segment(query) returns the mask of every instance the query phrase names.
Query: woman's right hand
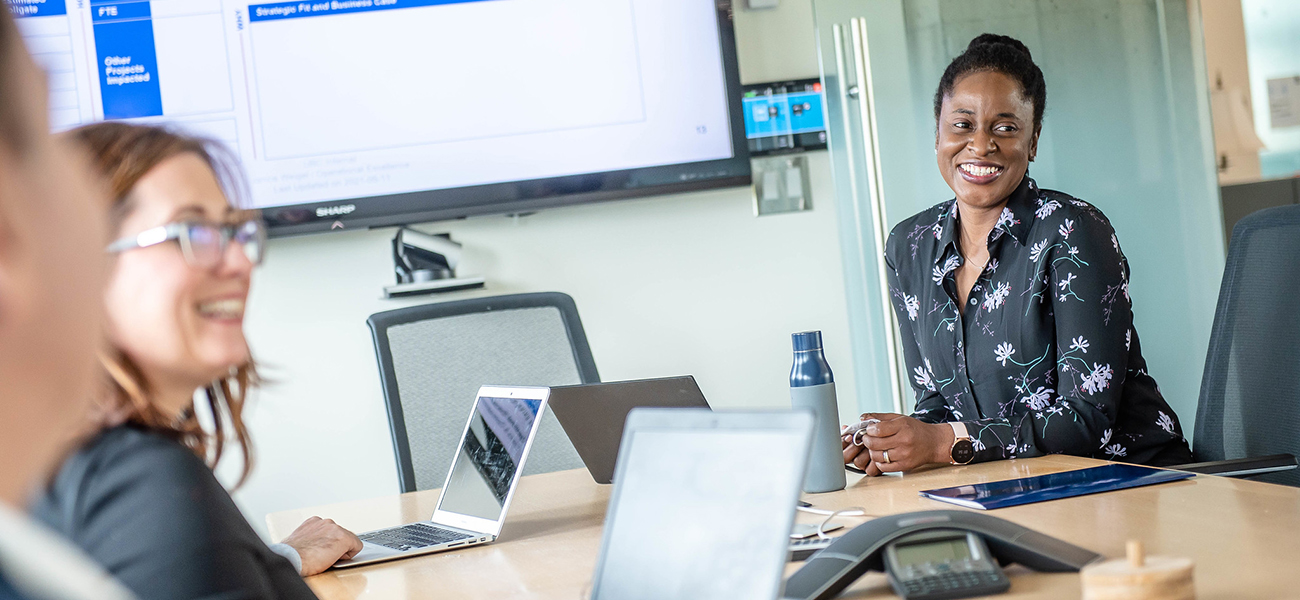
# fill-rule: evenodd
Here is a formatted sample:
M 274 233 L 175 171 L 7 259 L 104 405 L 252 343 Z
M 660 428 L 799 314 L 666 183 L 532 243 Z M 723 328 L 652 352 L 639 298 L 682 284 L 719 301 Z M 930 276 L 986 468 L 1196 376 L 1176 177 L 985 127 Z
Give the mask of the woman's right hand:
M 879 469 L 875 469 L 873 474 L 870 453 L 865 447 L 857 444 L 854 440 L 855 428 L 862 427 L 868 417 L 865 413 L 861 422 L 853 426 L 842 426 L 842 446 L 845 464 L 850 465 L 871 475 L 880 475 Z
M 863 441 L 862 445 L 855 442 L 854 430 L 871 424 L 903 417 L 903 415 L 894 413 L 863 413 L 860 417 L 860 422 L 852 426 L 841 426 L 842 446 L 845 463 L 865 472 L 866 476 L 880 476 L 884 472 L 872 460 L 870 451 L 865 445 L 865 431 L 858 433 L 858 439 Z
M 869 452 L 864 452 L 865 448 L 855 445 L 852 441 L 850 436 L 846 436 L 842 438 L 844 461 L 846 465 L 850 465 L 865 472 L 870 462 L 870 456 Z

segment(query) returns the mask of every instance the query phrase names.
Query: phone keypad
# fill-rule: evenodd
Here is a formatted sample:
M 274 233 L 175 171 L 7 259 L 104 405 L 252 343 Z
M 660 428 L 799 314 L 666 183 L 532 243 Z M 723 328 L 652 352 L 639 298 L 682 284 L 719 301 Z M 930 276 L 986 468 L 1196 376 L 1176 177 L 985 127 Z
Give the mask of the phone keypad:
M 1009 580 L 997 569 L 989 569 L 987 565 L 966 560 L 947 563 L 929 563 L 905 567 L 897 578 L 896 591 L 907 598 L 958 598 L 970 595 L 981 595 L 1004 590 L 1009 587 Z
M 951 591 L 986 585 L 996 585 L 1005 581 L 1005 577 L 989 572 L 978 572 L 974 573 L 950 573 L 938 576 L 931 576 L 907 581 L 903 584 L 910 597 L 914 594 L 931 594 L 936 592 Z

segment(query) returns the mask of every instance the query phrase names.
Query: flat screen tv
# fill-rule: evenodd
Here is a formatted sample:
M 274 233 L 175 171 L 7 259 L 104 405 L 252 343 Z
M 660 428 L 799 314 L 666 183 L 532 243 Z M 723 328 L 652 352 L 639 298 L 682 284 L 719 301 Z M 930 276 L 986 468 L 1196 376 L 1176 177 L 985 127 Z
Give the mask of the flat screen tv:
M 219 140 L 235 150 L 248 174 L 252 203 L 262 209 L 275 235 L 432 221 L 484 214 L 514 214 L 562 205 L 748 184 L 750 175 L 729 0 L 313 0 L 298 2 L 255 2 L 227 0 L 8 0 L 31 52 L 50 76 L 52 126 L 58 130 L 106 118 L 164 124 Z

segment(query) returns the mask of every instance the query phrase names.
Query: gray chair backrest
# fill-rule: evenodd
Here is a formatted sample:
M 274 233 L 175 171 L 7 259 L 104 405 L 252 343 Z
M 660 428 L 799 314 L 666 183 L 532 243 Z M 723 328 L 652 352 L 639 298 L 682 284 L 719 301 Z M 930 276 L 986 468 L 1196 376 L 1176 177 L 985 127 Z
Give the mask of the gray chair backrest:
M 374 336 L 402 492 L 441 488 L 450 466 L 477 392 L 481 385 L 553 386 L 600 382 L 573 299 L 562 293 L 534 293 L 423 305 L 378 313 L 367 319 Z M 554 416 L 547 410 L 525 466 L 525 475 L 582 467 L 583 463 Z
M 1261 210 L 1240 220 L 1233 231 L 1208 351 L 1195 426 L 1194 452 L 1197 462 L 1253 457 L 1286 453 L 1300 457 L 1300 205 Z M 1256 479 L 1300 487 L 1300 469 L 1260 476 Z

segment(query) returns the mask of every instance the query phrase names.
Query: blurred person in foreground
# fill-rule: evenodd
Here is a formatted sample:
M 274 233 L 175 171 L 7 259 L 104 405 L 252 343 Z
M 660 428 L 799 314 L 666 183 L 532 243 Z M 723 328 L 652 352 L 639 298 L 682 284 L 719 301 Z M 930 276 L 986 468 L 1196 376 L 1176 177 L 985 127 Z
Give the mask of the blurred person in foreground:
M 0 9 L 0 149 L 0 414 L 0 570 L 0 600 L 127 600 L 132 596 L 77 550 L 18 511 L 31 491 L 48 473 L 84 417 L 94 378 L 94 353 L 101 334 L 105 231 L 100 191 L 88 176 L 84 159 L 49 135 L 45 77 L 25 51 L 11 13 Z

